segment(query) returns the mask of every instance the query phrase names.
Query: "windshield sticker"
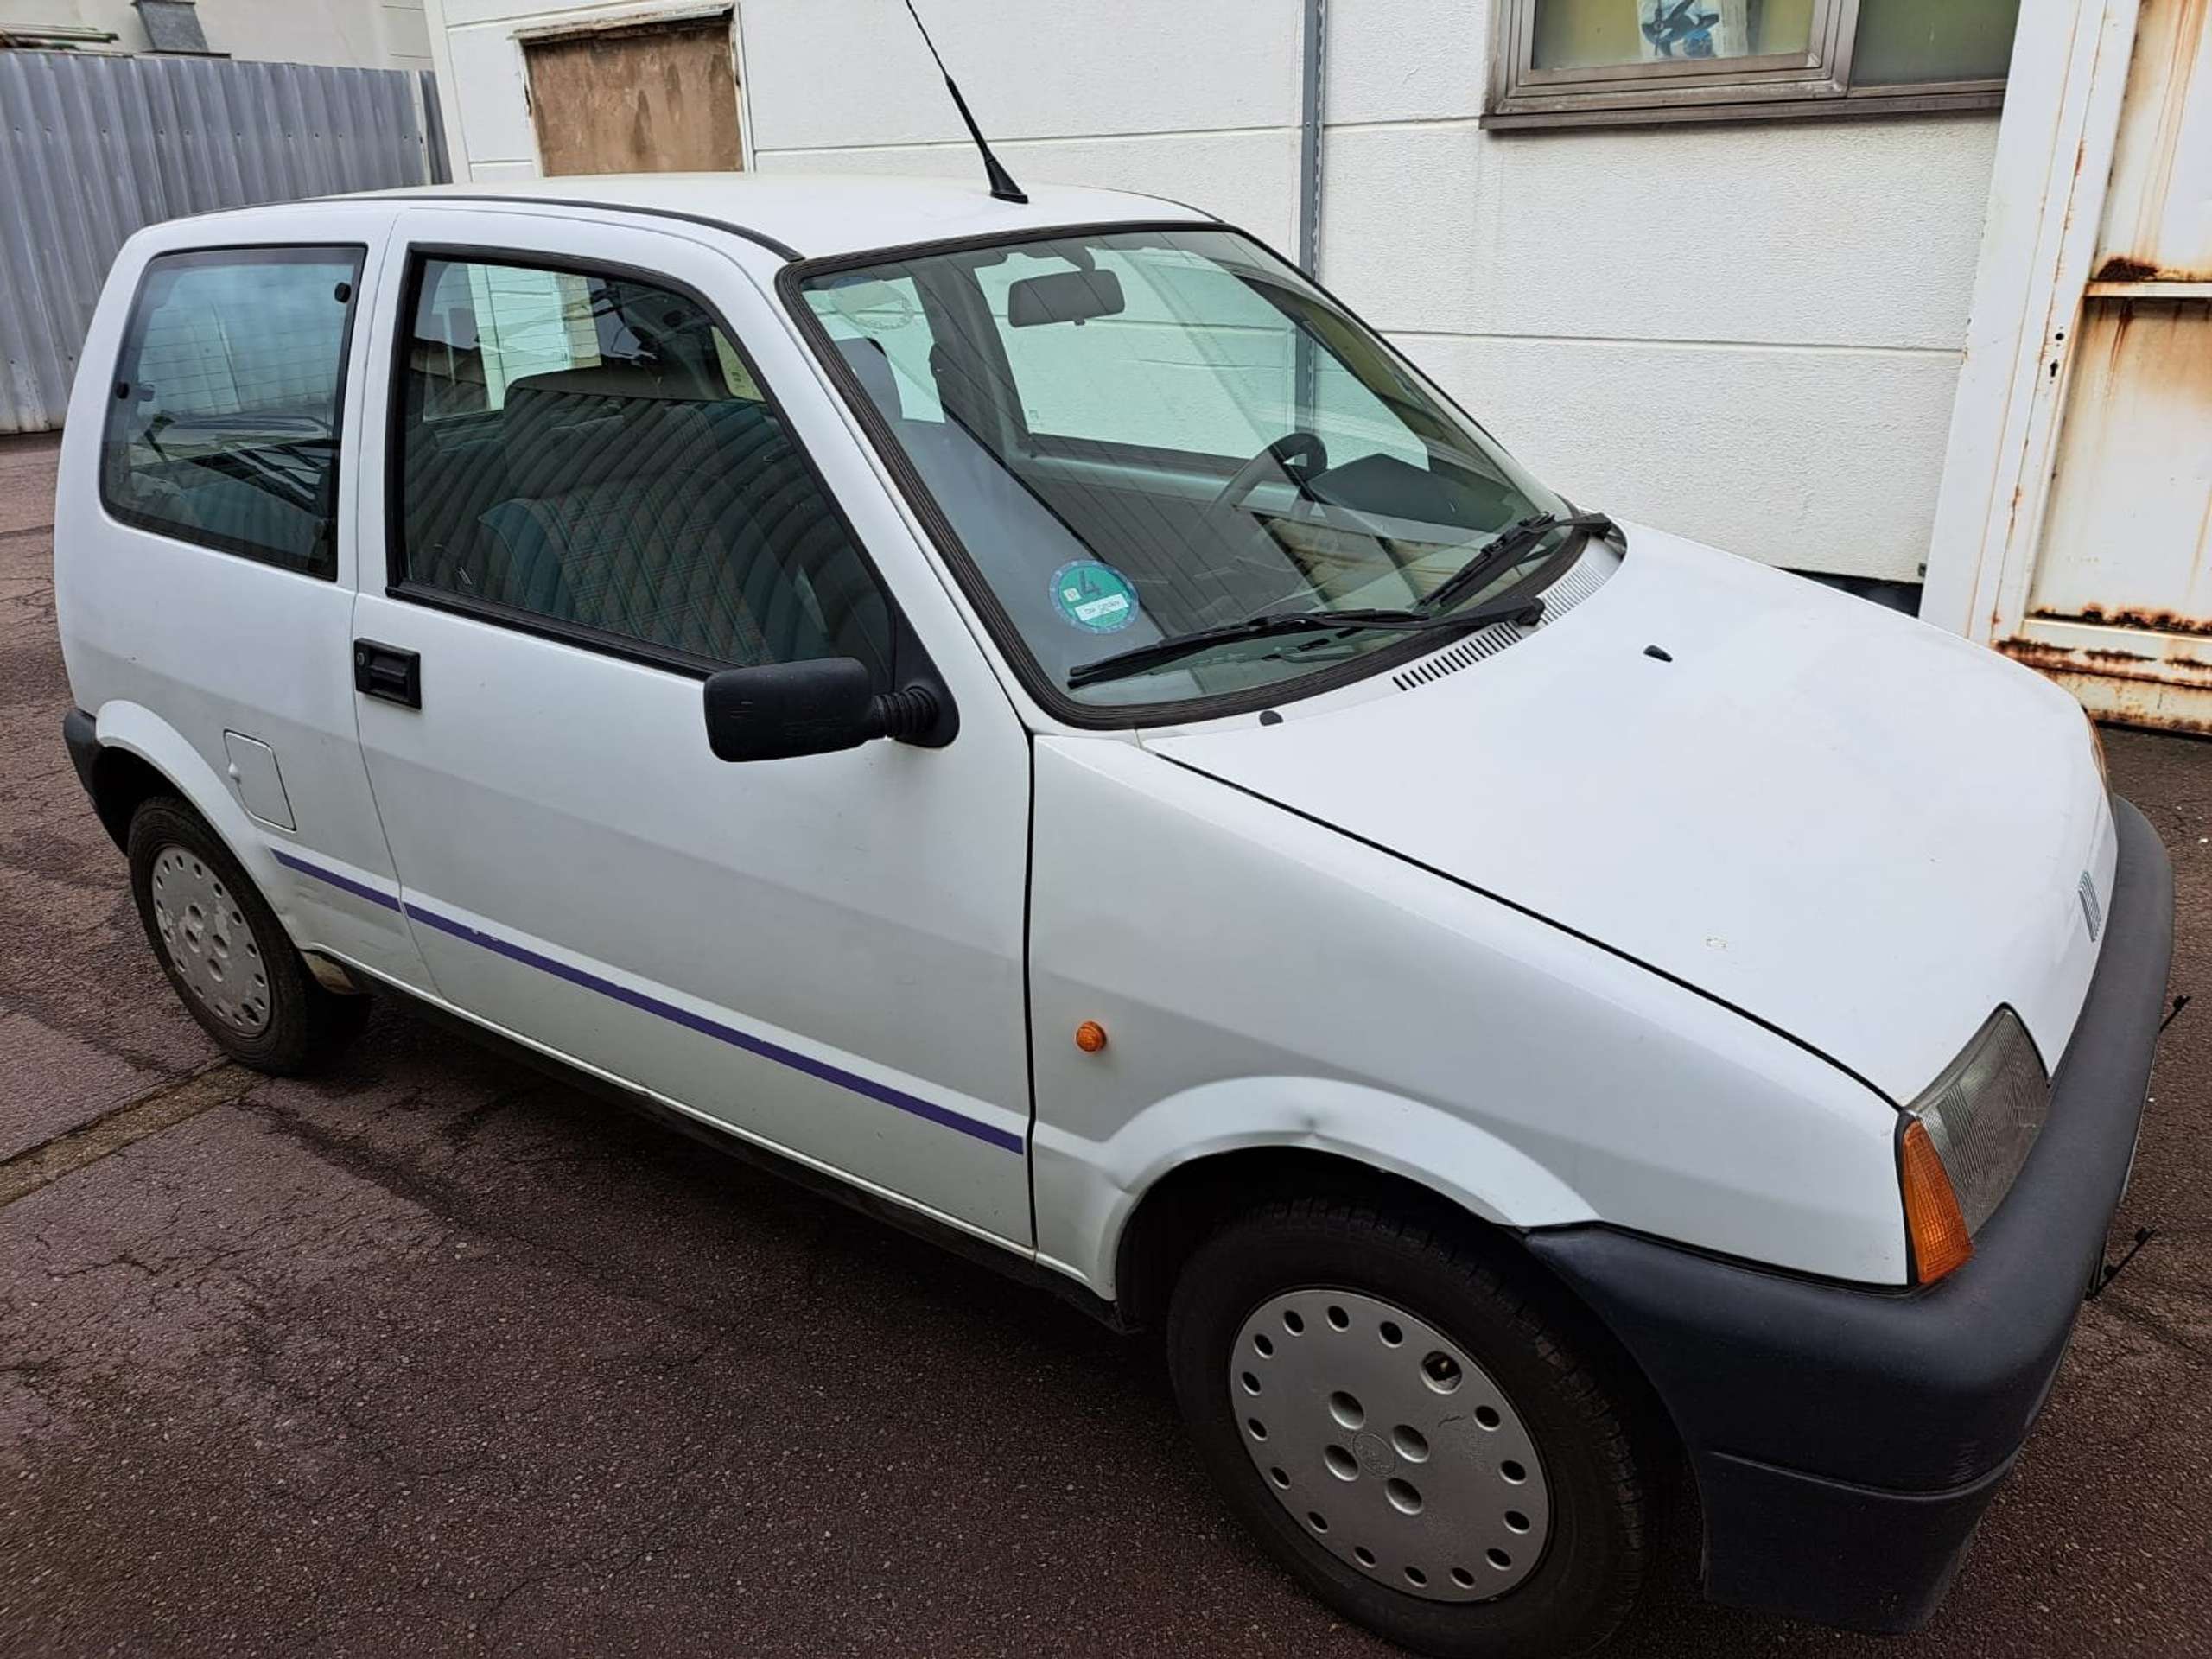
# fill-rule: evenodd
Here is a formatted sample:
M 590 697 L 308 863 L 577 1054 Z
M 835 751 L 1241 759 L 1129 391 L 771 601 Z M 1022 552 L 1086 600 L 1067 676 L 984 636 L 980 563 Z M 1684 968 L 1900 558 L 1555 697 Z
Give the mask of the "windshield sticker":
M 1134 586 L 1122 574 L 1102 562 L 1080 560 L 1064 564 L 1052 577 L 1052 600 L 1061 616 L 1071 624 L 1095 634 L 1116 633 L 1133 625 L 1139 616 L 1139 603 Z

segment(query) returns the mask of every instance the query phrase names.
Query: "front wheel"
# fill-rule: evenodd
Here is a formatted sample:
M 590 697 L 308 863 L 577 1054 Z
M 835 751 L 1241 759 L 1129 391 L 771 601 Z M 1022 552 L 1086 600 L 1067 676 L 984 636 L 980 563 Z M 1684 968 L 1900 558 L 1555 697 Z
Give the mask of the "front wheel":
M 1586 1652 L 1608 1637 L 1632 1605 L 1643 1572 L 1645 1502 L 1624 1414 L 1563 1321 L 1507 1282 L 1460 1242 L 1420 1223 L 1348 1201 L 1291 1200 L 1257 1210 L 1217 1232 L 1187 1263 L 1171 1306 L 1166 1339 L 1176 1394 L 1201 1453 L 1230 1505 L 1265 1547 L 1322 1599 L 1351 1618 L 1415 1650 L 1453 1659 L 1535 1659 Z

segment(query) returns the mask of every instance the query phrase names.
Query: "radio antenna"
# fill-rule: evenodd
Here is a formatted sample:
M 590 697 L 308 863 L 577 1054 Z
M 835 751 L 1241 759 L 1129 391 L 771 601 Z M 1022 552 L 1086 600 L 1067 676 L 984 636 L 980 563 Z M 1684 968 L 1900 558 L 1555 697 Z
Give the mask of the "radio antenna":
M 944 79 L 957 109 L 982 156 L 993 199 L 1025 205 L 1029 200 L 991 150 L 957 86 L 943 62 L 912 0 L 906 0 L 906 5 Z

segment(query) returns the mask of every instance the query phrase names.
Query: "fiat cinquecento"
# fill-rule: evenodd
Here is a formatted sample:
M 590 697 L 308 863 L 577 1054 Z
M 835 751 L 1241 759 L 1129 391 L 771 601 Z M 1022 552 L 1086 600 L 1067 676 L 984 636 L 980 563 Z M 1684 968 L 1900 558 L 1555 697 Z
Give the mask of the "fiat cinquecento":
M 1199 1455 L 1228 1505 L 1296 1579 L 1344 1614 L 1423 1652 L 1529 1658 L 1590 1647 L 1626 1617 L 1668 1532 L 1699 1528 L 1705 1590 L 1726 1601 L 1864 1628 L 1908 1629 L 1930 1614 L 2055 1374 L 2127 1172 L 2164 992 L 2172 888 L 2159 842 L 2106 784 L 2096 733 L 2064 692 L 1988 652 L 1849 596 L 1608 514 L 1532 475 L 1391 344 L 1253 237 L 1173 203 L 1072 188 L 1007 201 L 956 181 L 715 176 L 559 181 L 295 203 L 163 224 L 129 240 L 92 322 L 62 447 L 54 543 L 71 755 L 128 868 L 148 938 L 184 1005 L 229 1057 L 276 1073 L 317 1065 L 360 1027 L 372 992 L 430 1009 L 1159 1338 Z

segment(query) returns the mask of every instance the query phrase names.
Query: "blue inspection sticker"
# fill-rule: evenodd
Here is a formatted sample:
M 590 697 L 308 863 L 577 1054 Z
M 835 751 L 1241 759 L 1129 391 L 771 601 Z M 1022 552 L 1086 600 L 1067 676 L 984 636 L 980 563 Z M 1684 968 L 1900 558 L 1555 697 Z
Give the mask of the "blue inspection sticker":
M 1090 633 L 1105 634 L 1118 632 L 1135 623 L 1141 612 L 1135 586 L 1121 572 L 1101 562 L 1079 559 L 1063 565 L 1052 576 L 1052 595 L 1056 608 L 1067 622 Z

